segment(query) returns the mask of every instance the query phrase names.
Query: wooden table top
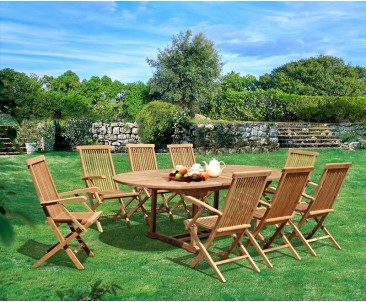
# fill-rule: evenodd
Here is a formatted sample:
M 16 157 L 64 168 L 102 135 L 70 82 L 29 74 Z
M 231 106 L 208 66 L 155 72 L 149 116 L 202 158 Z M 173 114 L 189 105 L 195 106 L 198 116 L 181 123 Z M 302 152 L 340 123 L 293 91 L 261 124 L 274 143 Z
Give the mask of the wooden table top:
M 209 177 L 206 181 L 194 182 L 196 181 L 189 182 L 169 180 L 169 173 L 173 171 L 170 169 L 149 171 L 129 172 L 115 175 L 114 180 L 119 183 L 136 187 L 143 187 L 153 189 L 160 189 L 172 191 L 190 190 L 209 189 L 215 188 L 220 189 L 228 188 L 230 186 L 233 172 L 237 172 L 269 170 L 272 172 L 268 180 L 270 181 L 279 179 L 281 175 L 281 170 L 279 169 L 268 168 L 259 166 L 233 165 L 227 165 L 219 177 Z

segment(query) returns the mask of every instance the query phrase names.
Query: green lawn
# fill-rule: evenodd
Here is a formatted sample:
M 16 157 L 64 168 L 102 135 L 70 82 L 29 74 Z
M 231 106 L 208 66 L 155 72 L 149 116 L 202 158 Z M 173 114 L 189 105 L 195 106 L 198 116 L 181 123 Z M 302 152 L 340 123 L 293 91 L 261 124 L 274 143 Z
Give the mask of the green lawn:
M 56 239 L 50 228 L 44 223 L 45 219 L 24 161 L 36 155 L 23 155 L 12 157 L 0 157 L 0 182 L 4 188 L 0 188 L 0 196 L 4 196 L 4 191 L 16 191 L 7 207 L 12 211 L 19 211 L 30 216 L 34 224 L 33 228 L 18 220 L 13 220 L 16 236 L 13 245 L 6 247 L 0 244 L 0 300 L 60 300 L 55 291 L 78 290 L 88 290 L 98 280 L 107 285 L 115 283 L 121 287 L 116 296 L 107 294 L 104 299 L 113 300 L 366 300 L 366 238 L 365 199 L 366 149 L 353 152 L 332 149 L 321 150 L 311 180 L 318 181 L 325 163 L 351 161 L 353 164 L 335 206 L 335 212 L 328 217 L 326 224 L 343 249 L 338 251 L 328 242 L 312 244 L 318 256 L 312 257 L 297 239 L 292 240 L 301 257 L 301 261 L 295 260 L 287 250 L 268 254 L 275 268 L 267 268 L 258 254 L 253 249 L 251 253 L 262 272 L 255 273 L 244 259 L 240 264 L 234 263 L 219 267 L 228 281 L 220 284 L 207 262 L 203 261 L 193 270 L 188 265 L 194 256 L 186 251 L 166 243 L 146 237 L 147 226 L 140 215 L 135 216 L 130 230 L 122 220 L 103 223 L 104 233 L 99 233 L 94 225 L 83 237 L 96 256 L 88 258 L 81 250 L 78 256 L 85 267 L 83 271 L 77 270 L 64 252 L 60 252 L 36 269 L 30 267 Z M 81 166 L 77 152 L 50 152 L 45 154 L 57 188 L 60 192 L 83 187 Z M 253 154 L 217 155 L 216 158 L 228 164 L 247 164 L 281 168 L 285 162 L 288 150 L 280 150 L 271 153 Z M 183 229 L 183 216 L 176 216 L 176 223 L 170 222 L 166 215 L 159 215 L 158 222 L 163 228 L 171 230 Z M 113 158 L 117 173 L 130 171 L 127 154 L 115 154 Z M 159 168 L 168 168 L 170 164 L 167 154 L 157 154 Z M 198 161 L 209 160 L 214 156 L 196 155 Z

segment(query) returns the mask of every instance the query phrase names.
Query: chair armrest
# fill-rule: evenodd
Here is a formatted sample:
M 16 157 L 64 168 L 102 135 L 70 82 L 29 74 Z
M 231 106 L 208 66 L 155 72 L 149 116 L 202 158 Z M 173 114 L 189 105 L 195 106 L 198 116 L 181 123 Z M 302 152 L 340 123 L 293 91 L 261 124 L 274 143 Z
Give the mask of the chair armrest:
M 86 188 L 80 189 L 69 191 L 68 191 L 60 193 L 59 194 L 60 197 L 72 195 L 77 195 L 81 193 L 96 193 L 100 190 L 99 189 L 98 187 L 90 187 Z
M 91 176 L 83 177 L 82 180 L 86 180 L 101 179 L 106 179 L 106 176 L 102 175 L 99 176 L 99 175 L 95 176 Z
M 220 211 L 213 207 L 191 196 L 185 196 L 184 199 L 186 201 L 188 201 L 194 204 L 199 207 L 203 207 L 208 210 L 216 214 L 217 215 L 221 216 L 223 214 Z
M 87 198 L 84 196 L 74 196 L 76 197 L 63 198 L 56 201 L 61 204 L 73 202 L 86 202 Z
M 271 205 L 268 203 L 264 201 L 260 200 L 259 199 L 259 203 L 264 206 L 268 208 L 271 208 Z

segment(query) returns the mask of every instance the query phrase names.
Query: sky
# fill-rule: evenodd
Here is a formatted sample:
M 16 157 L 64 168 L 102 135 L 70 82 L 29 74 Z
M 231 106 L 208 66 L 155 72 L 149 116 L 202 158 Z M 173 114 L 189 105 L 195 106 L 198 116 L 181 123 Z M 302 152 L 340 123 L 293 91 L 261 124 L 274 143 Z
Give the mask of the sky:
M 366 67 L 366 2 L 316 1 L 272 1 L 268 2 L 260 1 L 148 1 L 144 2 L 132 1 L 118 1 L 114 2 L 102 1 L 27 1 L 23 2 L 0 1 L 0 69 L 10 68 L 28 75 L 33 73 L 40 77 L 47 75 L 56 77 L 71 69 L 81 80 L 105 76 L 126 83 L 141 81 L 145 83 L 153 76 L 154 69 L 147 64 L 146 59 L 156 59 L 158 50 L 163 50 L 171 44 L 173 36 L 191 29 L 194 35 L 202 32 L 213 42 L 224 64 L 222 75 L 235 70 L 242 76 L 250 74 L 258 77 L 289 62 L 321 55 L 328 55 L 342 58 L 347 65 Z

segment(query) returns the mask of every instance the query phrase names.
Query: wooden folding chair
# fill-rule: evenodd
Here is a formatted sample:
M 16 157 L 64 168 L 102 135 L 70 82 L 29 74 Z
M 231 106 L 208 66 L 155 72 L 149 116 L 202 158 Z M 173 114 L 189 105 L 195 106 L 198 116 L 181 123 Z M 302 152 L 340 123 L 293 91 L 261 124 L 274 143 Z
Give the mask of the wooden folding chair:
M 284 168 L 293 167 L 313 167 L 315 166 L 315 162 L 319 154 L 318 152 L 305 151 L 297 149 L 289 149 L 288 151 L 288 155 L 285 163 Z M 268 187 L 264 192 L 263 196 L 267 199 L 267 201 L 271 199 L 267 194 L 273 194 L 276 188 L 272 187 Z
M 78 195 L 84 193 L 92 193 L 96 192 L 97 188 L 90 188 L 70 191 L 62 193 L 58 193 L 56 189 L 52 178 L 46 163 L 44 155 L 29 159 L 26 162 L 30 173 L 42 208 L 46 216 L 46 222 L 48 223 L 58 239 L 57 243 L 47 250 L 46 254 L 31 267 L 36 268 L 60 250 L 64 249 L 72 261 L 78 269 L 85 269 L 76 256 L 76 253 L 82 248 L 88 256 L 95 256 L 89 248 L 80 236 L 81 232 L 86 232 L 89 227 L 96 222 L 102 213 L 93 211 L 86 203 L 87 197 Z M 80 212 L 71 212 L 63 205 L 67 203 L 80 203 L 85 207 L 86 211 Z M 59 227 L 59 226 L 67 224 L 71 232 L 64 236 Z M 75 251 L 72 251 L 69 244 L 73 239 L 77 240 L 79 244 Z M 62 198 L 60 197 L 74 195 L 74 197 Z
M 196 163 L 195 157 L 192 144 L 171 144 L 167 146 L 171 161 L 173 169 L 174 168 L 178 165 L 182 165 L 186 167 L 190 167 L 194 164 Z
M 97 193 L 90 195 L 91 208 L 94 210 L 98 208 L 105 200 L 118 200 L 119 208 L 112 213 L 103 213 L 103 216 L 112 216 L 113 219 L 117 219 L 119 216 L 124 218 L 128 226 L 131 227 L 130 219 L 132 215 L 141 209 L 147 224 L 149 224 L 147 212 L 140 197 L 139 193 L 134 191 L 128 192 L 120 190 L 119 186 L 113 179 L 115 172 L 111 151 L 111 146 L 107 145 L 94 145 L 92 146 L 78 146 L 77 150 L 80 154 L 80 158 L 84 177 L 83 178 L 87 187 L 96 187 L 99 189 Z M 137 204 L 133 208 L 131 202 L 137 201 Z M 100 224 L 97 229 L 101 232 L 103 231 Z M 127 208 L 130 204 L 132 208 L 128 212 Z M 126 204 L 124 201 L 126 198 Z
M 188 168 L 193 166 L 192 165 L 196 163 L 195 157 L 193 149 L 193 144 L 171 144 L 167 146 L 171 161 L 173 170 L 178 165 L 182 165 Z M 183 206 L 188 217 L 189 218 L 191 217 L 190 212 L 190 211 L 184 200 L 184 196 L 181 195 L 181 198 L 171 209 L 172 212 L 178 207 L 181 205 Z
M 249 231 L 250 223 L 254 212 L 267 181 L 267 178 L 271 171 L 265 170 L 256 172 L 243 172 L 233 173 L 232 178 L 232 182 L 224 201 L 222 212 L 201 201 L 191 196 L 186 196 L 185 200 L 191 202 L 198 207 L 198 210 L 192 219 L 185 220 L 185 227 L 191 233 L 192 242 L 198 249 L 198 254 L 190 265 L 193 269 L 199 262 L 206 259 L 221 282 L 227 282 L 217 266 L 242 259 L 247 259 L 252 268 L 258 272 L 260 271 L 241 241 L 244 235 L 248 236 L 250 241 L 254 246 L 263 258 L 268 266 L 269 262 L 266 256 L 261 250 L 255 239 Z M 233 241 L 226 251 L 218 254 L 208 251 L 215 239 L 224 236 L 231 236 Z M 203 243 L 197 233 L 199 227 L 211 231 L 207 241 Z M 205 209 L 215 214 L 208 216 L 201 216 Z M 231 256 L 235 248 L 239 248 L 241 255 Z M 220 260 L 214 261 L 213 257 L 221 254 Z
M 140 171 L 158 170 L 155 152 L 155 144 L 126 144 L 127 149 L 129 157 L 131 169 L 133 172 Z M 157 194 L 161 196 L 163 202 L 160 207 L 159 205 L 158 212 L 164 208 L 169 216 L 170 220 L 174 221 L 174 219 L 170 208 L 168 203 L 178 194 L 170 192 L 166 190 L 158 190 Z M 141 198 L 144 203 L 151 197 L 151 193 L 149 188 L 135 188 L 136 191 L 140 193 Z M 170 197 L 166 197 L 166 194 L 168 194 L 171 193 Z M 145 195 L 143 199 L 141 196 Z
M 297 224 L 297 227 L 300 231 L 305 222 L 315 221 L 315 225 L 311 231 L 303 235 L 308 243 L 325 239 L 329 239 L 337 249 L 341 249 L 340 245 L 337 242 L 324 225 L 324 222 L 329 213 L 333 212 L 333 206 L 335 201 L 344 182 L 345 178 L 352 163 L 349 162 L 345 163 L 326 164 L 318 184 L 310 183 L 312 185 L 316 187 L 313 197 L 304 193 L 305 198 L 309 199 L 310 202 L 302 202 L 296 206 L 296 211 L 302 216 L 300 220 Z M 318 230 L 322 230 L 325 234 L 325 236 L 314 238 L 314 236 Z M 297 234 L 293 232 L 288 239 L 290 239 Z M 315 251 L 311 249 L 313 255 L 316 255 Z
M 306 167 L 310 166 L 314 168 L 315 162 L 319 154 L 318 152 L 314 152 L 306 151 L 295 149 L 289 149 L 288 151 L 288 155 L 285 164 L 284 168 L 293 167 Z
M 288 238 L 284 235 L 283 230 L 286 225 L 289 225 L 298 236 L 310 252 L 311 248 L 296 226 L 291 220 L 295 214 L 295 208 L 299 201 L 313 169 L 313 167 L 291 167 L 289 168 L 284 168 L 277 188 L 269 204 L 260 200 L 261 207 L 259 207 L 255 210 L 254 217 L 256 224 L 252 233 L 254 237 L 263 239 L 261 245 L 262 251 L 265 253 L 285 248 L 288 248 L 296 259 L 300 260 L 300 257 L 290 242 Z M 266 240 L 260 233 L 266 226 L 274 226 L 275 230 L 272 236 Z M 274 247 L 270 247 L 274 242 L 277 237 L 281 237 L 283 244 Z M 247 241 L 245 245 L 247 247 L 253 242 Z M 269 267 L 273 267 L 271 263 Z

